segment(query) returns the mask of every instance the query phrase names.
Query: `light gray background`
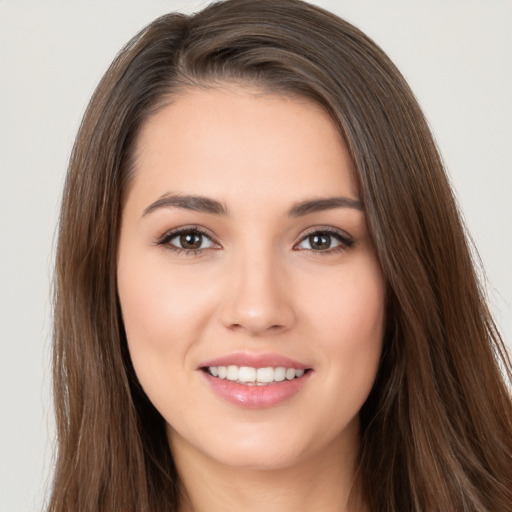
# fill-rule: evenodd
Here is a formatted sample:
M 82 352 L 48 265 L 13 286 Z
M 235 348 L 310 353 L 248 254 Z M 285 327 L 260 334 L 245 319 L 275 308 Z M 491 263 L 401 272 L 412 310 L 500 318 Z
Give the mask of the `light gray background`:
M 120 47 L 144 25 L 158 15 L 176 9 L 192 12 L 208 2 L 148 0 L 59 1 L 41 0 L 0 0 L 0 411 L 0 512 L 39 511 L 44 504 L 45 486 L 50 476 L 53 435 L 49 372 L 50 288 L 54 232 L 62 183 L 72 142 L 85 106 L 98 80 Z M 319 0 L 315 2 L 335 12 L 362 28 L 384 48 L 408 79 L 428 117 L 445 160 L 467 222 L 487 271 L 489 300 L 508 345 L 512 347 L 512 177 L 512 2 L 508 0 L 428 0 L 413 2 L 409 0 Z

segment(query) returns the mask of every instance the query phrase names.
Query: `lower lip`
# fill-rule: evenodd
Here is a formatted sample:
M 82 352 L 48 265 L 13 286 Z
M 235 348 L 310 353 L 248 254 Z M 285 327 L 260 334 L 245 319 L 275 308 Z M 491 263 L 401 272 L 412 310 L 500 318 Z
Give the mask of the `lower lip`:
M 214 392 L 222 398 L 235 405 L 250 408 L 267 408 L 275 406 L 291 398 L 301 390 L 309 380 L 312 370 L 305 373 L 302 377 L 261 386 L 254 385 L 252 386 L 214 377 L 207 372 L 203 372 L 204 376 Z

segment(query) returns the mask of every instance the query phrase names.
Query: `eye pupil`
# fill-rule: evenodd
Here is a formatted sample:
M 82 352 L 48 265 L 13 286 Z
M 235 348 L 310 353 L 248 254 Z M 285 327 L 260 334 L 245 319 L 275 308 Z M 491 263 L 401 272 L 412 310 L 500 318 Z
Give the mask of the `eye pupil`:
M 188 233 L 180 235 L 180 242 L 181 246 L 185 249 L 190 249 L 192 250 L 199 249 L 202 243 L 202 235 L 195 233 Z
M 331 239 L 330 235 L 324 234 L 314 234 L 309 237 L 310 246 L 315 249 L 319 249 L 322 250 L 330 248 L 331 244 Z

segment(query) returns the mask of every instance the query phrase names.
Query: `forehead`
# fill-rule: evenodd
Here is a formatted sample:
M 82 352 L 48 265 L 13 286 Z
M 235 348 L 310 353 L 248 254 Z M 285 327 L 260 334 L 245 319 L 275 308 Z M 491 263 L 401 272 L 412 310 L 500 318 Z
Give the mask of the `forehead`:
M 136 142 L 134 156 L 134 175 L 130 188 L 153 198 L 166 193 L 190 193 L 212 196 L 227 201 L 243 198 L 265 201 L 275 197 L 282 201 L 296 201 L 298 195 L 311 196 L 332 196 L 333 192 L 354 198 L 358 197 L 349 156 L 338 130 L 325 110 L 311 100 L 264 94 L 249 88 L 235 86 L 221 89 L 189 90 L 174 97 L 143 125 Z

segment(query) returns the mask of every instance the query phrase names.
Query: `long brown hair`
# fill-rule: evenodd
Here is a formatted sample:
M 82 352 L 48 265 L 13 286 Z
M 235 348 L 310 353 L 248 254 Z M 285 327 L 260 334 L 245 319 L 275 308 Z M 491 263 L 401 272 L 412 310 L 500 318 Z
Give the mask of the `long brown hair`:
M 49 512 L 152 512 L 178 510 L 179 482 L 165 434 L 164 421 L 141 390 L 131 364 L 120 314 L 116 289 L 117 240 L 123 193 L 130 180 L 132 145 L 143 122 L 171 96 L 186 87 L 211 87 L 233 81 L 259 86 L 263 91 L 310 98 L 324 107 L 339 128 L 349 150 L 372 237 L 387 284 L 387 328 L 380 368 L 372 392 L 360 412 L 362 440 L 357 469 L 358 480 L 372 511 L 504 511 L 512 509 L 512 406 L 507 384 L 512 381 L 511 364 L 480 290 L 461 220 L 437 150 L 422 112 L 404 79 L 382 50 L 354 26 L 319 8 L 296 0 L 231 0 L 213 4 L 195 15 L 169 14 L 154 21 L 123 48 L 100 83 L 85 114 L 70 161 L 61 210 L 55 280 L 54 347 L 54 387 L 59 447 Z

